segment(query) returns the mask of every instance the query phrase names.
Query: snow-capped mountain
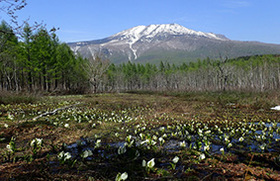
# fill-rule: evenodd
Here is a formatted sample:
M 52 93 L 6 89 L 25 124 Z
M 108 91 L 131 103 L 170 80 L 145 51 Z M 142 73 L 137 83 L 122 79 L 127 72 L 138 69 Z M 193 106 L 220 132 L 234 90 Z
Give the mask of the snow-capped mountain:
M 117 38 L 121 40 L 134 40 L 135 42 L 143 38 L 148 39 L 154 38 L 159 36 L 182 35 L 191 35 L 204 37 L 211 38 L 219 40 L 224 40 L 224 38 L 219 37 L 216 35 L 212 33 L 207 33 L 195 31 L 184 27 L 178 24 L 160 24 L 156 25 L 152 24 L 154 25 L 144 26 L 139 26 L 126 30 L 123 31 L 112 36 L 112 38 Z
M 157 44 L 158 43 L 163 39 L 172 36 L 196 36 L 201 37 L 218 40 L 227 40 L 226 38 L 220 37 L 212 33 L 207 33 L 199 32 L 189 29 L 177 24 L 158 24 L 160 25 L 139 26 L 126 30 L 125 30 L 110 37 L 114 40 L 104 44 L 103 45 L 116 43 L 119 44 L 127 44 L 133 53 L 134 59 L 137 59 L 138 57 L 137 53 L 139 48 L 136 43 L 140 44 L 141 43 L 145 42 L 146 43 L 150 43 L 154 40 L 158 40 Z M 129 57 L 130 61 L 133 57 Z
M 142 61 L 149 62 L 157 60 L 166 61 L 173 61 L 170 59 L 181 59 L 178 61 L 191 60 L 195 60 L 199 58 L 204 58 L 208 57 L 213 58 L 225 55 L 229 57 L 236 56 L 240 56 L 267 53 L 280 53 L 280 46 L 274 47 L 274 45 L 265 44 L 254 42 L 241 42 L 229 40 L 229 39 L 222 35 L 191 30 L 178 24 L 155 24 L 147 26 L 137 26 L 123 31 L 104 39 L 91 41 L 72 43 L 68 43 L 74 52 L 78 52 L 87 57 L 91 56 L 100 55 L 110 59 L 112 62 L 117 63 L 128 61 Z

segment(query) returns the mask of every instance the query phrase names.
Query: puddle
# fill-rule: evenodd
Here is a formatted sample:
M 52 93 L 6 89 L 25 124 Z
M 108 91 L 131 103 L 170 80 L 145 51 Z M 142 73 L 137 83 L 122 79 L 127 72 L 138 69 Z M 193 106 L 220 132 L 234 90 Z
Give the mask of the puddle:
M 274 127 L 275 125 L 275 123 L 264 123 L 264 125 L 269 128 L 270 127 Z M 251 122 L 247 124 L 251 125 L 249 124 L 254 124 L 260 126 L 262 124 L 263 124 L 263 122 L 261 123 L 259 122 Z M 276 127 L 279 128 L 280 128 L 280 123 L 276 123 Z
M 229 139 L 233 147 L 228 148 L 224 140 L 223 141 L 224 135 L 212 134 L 209 138 L 210 144 L 208 152 L 210 154 L 222 154 L 221 149 L 222 148 L 224 149 L 224 153 L 231 152 L 235 152 L 232 150 L 241 150 L 251 152 L 280 152 L 280 146 L 280 134 L 276 131 L 280 129 L 280 123 L 267 123 L 253 122 L 248 124 L 254 124 L 255 131 L 252 136 L 252 131 L 248 131 L 244 137 L 244 141 L 240 142 L 236 137 L 234 138 L 232 137 Z M 102 142 L 98 144 L 102 147 L 95 149 L 96 142 L 88 138 L 83 138 L 70 145 L 66 145 L 64 151 L 68 151 L 76 158 L 82 157 L 80 154 L 87 150 L 94 152 L 93 156 L 89 156 L 87 159 L 91 160 L 96 155 L 100 156 L 108 159 L 115 156 L 118 156 L 118 149 L 121 147 L 125 147 L 126 142 L 125 141 L 109 143 Z M 198 139 L 202 139 L 196 134 L 190 134 L 187 139 L 185 135 L 183 138 L 182 136 L 180 140 L 174 139 L 167 139 L 161 147 L 164 151 L 171 153 L 177 152 L 184 148 L 189 149 L 191 144 L 193 149 L 199 150 L 196 143 Z M 142 141 L 138 137 L 132 136 L 136 147 L 143 147 Z M 267 127 L 266 131 L 260 130 L 260 125 Z M 203 142 L 199 151 L 204 151 L 205 145 Z M 185 145 L 183 148 L 181 144 L 185 140 Z M 159 141 L 157 140 L 156 146 L 159 146 Z M 228 135 L 230 133 L 225 133 Z
M 211 148 L 212 154 L 221 154 L 223 153 L 219 150 L 222 148 L 224 148 L 224 151 L 227 152 L 227 149 L 225 148 L 221 145 L 212 144 L 211 146 L 212 150 Z
M 115 148 L 123 147 L 125 144 L 125 142 L 115 142 L 113 143 L 108 143 L 109 146 Z
M 174 140 L 168 140 L 170 141 L 165 141 L 167 142 L 163 145 L 163 149 L 166 151 L 170 152 L 174 152 L 178 151 L 181 147 L 180 146 L 180 142 L 182 141 Z M 189 146 L 186 142 L 186 147 L 187 147 Z
M 255 140 L 250 140 L 246 142 L 245 141 L 241 143 L 236 139 L 232 139 L 231 142 L 234 149 L 228 148 L 224 145 L 216 143 L 213 143 L 210 145 L 208 153 L 211 154 L 222 154 L 221 149 L 222 148 L 224 149 L 224 153 L 230 152 L 235 149 L 252 152 L 279 152 L 280 148 L 280 143 L 277 144 L 276 141 L 272 141 L 270 145 L 268 141 L 260 143 Z M 79 140 L 81 141 L 66 146 L 66 151 L 70 152 L 75 158 L 80 157 L 80 154 L 87 150 L 91 150 L 94 154 L 86 158 L 88 160 L 92 160 L 95 154 L 97 154 L 103 158 L 109 159 L 117 155 L 117 148 L 125 146 L 125 142 L 102 143 L 104 147 L 107 143 L 107 147 L 111 149 L 94 149 L 95 143 L 94 141 L 90 142 L 83 140 Z M 167 141 L 163 144 L 162 149 L 167 152 L 172 153 L 177 152 L 184 148 L 179 144 L 183 141 L 179 140 L 172 139 Z M 193 150 L 197 146 L 195 141 L 191 142 Z M 190 145 L 185 140 L 185 148 L 189 149 Z M 205 146 L 203 142 L 200 151 L 204 151 Z M 275 133 L 275 138 L 279 138 L 279 135 Z M 137 148 L 141 144 L 136 144 Z M 263 132 L 259 131 L 258 130 L 258 134 Z M 262 150 L 262 146 L 264 147 Z

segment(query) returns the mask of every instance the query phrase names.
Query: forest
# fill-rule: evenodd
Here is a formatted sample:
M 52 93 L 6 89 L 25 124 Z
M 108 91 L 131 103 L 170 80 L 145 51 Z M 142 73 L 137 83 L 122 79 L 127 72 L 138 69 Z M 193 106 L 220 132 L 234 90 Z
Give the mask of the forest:
M 261 92 L 271 90 L 276 90 L 280 88 L 280 57 L 277 55 L 259 55 L 255 56 L 241 57 L 234 59 L 221 58 L 218 60 L 209 60 L 211 59 L 200 60 L 186 64 L 177 65 L 166 62 L 161 62 L 159 66 L 153 65 L 148 63 L 144 65 L 129 62 L 121 65 L 110 65 L 106 75 L 100 85 L 103 89 L 99 90 L 130 91 L 136 90 L 161 91 L 232 91 L 256 91 Z
M 147 63 L 145 64 L 130 62 L 119 64 L 113 64 L 108 60 L 99 55 L 89 58 L 85 58 L 80 55 L 75 55 L 66 43 L 61 43 L 55 32 L 55 28 L 48 31 L 44 26 L 34 30 L 27 23 L 24 27 L 20 37 L 15 34 L 12 29 L 7 23 L 3 21 L 0 26 L 1 43 L 0 52 L 0 90 L 4 91 L 23 92 L 73 93 L 100 92 L 154 91 L 176 91 L 180 92 L 185 91 L 254 91 L 261 92 L 271 90 L 276 90 L 280 88 L 280 56 L 276 55 L 259 55 L 229 59 L 223 56 L 218 60 L 205 59 L 195 62 L 179 64 L 173 64 L 169 62 L 162 62 L 158 65 Z
M 49 92 L 59 90 L 59 91 L 82 90 L 85 86 L 86 77 L 82 70 L 82 66 L 85 61 L 85 59 L 80 56 L 76 56 L 66 44 L 60 42 L 55 32 L 55 27 L 49 31 L 43 26 L 35 30 L 27 24 L 23 27 L 22 33 L 17 37 L 12 28 L 4 21 L 1 22 L 0 29 L 0 90 L 4 91 L 25 92 Z

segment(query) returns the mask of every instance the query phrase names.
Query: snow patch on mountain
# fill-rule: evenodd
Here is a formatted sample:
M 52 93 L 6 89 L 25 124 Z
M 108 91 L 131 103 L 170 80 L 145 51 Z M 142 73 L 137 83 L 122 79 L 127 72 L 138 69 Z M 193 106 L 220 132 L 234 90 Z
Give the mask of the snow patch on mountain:
M 153 24 L 146 26 L 142 25 L 125 30 L 111 36 L 103 39 L 84 42 L 71 43 L 71 49 L 75 52 L 81 52 L 87 56 L 93 56 L 96 54 L 104 54 L 109 56 L 116 55 L 124 55 L 127 59 L 131 60 L 135 60 L 140 57 L 148 51 L 161 50 L 167 51 L 171 50 L 194 51 L 197 47 L 198 42 L 212 42 L 231 41 L 224 36 L 211 33 L 206 33 L 199 31 L 195 31 L 187 28 L 178 24 Z
M 113 38 L 117 38 L 120 40 L 134 41 L 143 38 L 153 38 L 159 35 L 193 35 L 205 37 L 218 40 L 228 40 L 224 38 L 222 38 L 212 33 L 206 33 L 192 30 L 178 24 L 152 24 L 154 25 L 144 26 L 143 25 L 131 28 L 132 29 L 125 30 L 110 37 Z
M 192 30 L 178 24 L 151 24 L 153 25 L 146 26 L 142 25 L 131 28 L 132 29 L 125 30 L 109 37 L 112 40 L 101 45 L 114 44 L 116 43 L 121 44 L 128 44 L 129 48 L 134 56 L 134 60 L 138 58 L 137 52 L 137 48 L 134 47 L 135 43 L 137 43 L 139 40 L 149 42 L 156 37 L 166 37 L 172 35 L 176 36 L 185 35 L 198 36 L 207 38 L 212 39 L 224 41 L 229 39 L 217 36 L 216 34 L 210 33 L 206 33 Z M 129 57 L 130 61 L 133 57 Z

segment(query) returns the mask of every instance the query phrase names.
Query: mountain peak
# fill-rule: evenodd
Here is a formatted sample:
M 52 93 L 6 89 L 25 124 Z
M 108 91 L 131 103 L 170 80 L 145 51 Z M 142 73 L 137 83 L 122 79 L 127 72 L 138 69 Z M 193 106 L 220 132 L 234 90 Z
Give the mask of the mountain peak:
M 217 35 L 213 33 L 206 33 L 189 29 L 181 25 L 177 24 L 153 24 L 146 26 L 142 25 L 131 28 L 118 33 L 108 38 L 112 41 L 104 44 L 113 43 L 117 42 L 117 44 L 127 44 L 132 53 L 133 54 L 129 56 L 129 60 L 136 59 L 137 59 L 139 54 L 137 48 L 135 48 L 135 44 L 140 41 L 141 42 L 149 42 L 157 40 L 161 42 L 162 38 L 166 38 L 172 36 L 189 36 L 196 37 L 205 38 L 213 40 L 222 41 L 228 40 L 227 38 L 220 36 Z
M 280 45 L 273 45 L 251 42 L 232 41 L 224 36 L 222 35 L 211 33 L 207 33 L 190 29 L 178 24 L 152 24 L 147 26 L 141 25 L 128 29 L 106 38 L 102 39 L 85 42 L 71 43 L 71 47 L 73 51 L 78 52 L 84 56 L 89 57 L 97 55 L 101 55 L 109 59 L 115 63 L 120 63 L 126 61 L 150 62 L 167 61 L 182 61 L 197 60 L 198 58 L 203 59 L 207 57 L 217 59 L 220 54 L 229 57 L 234 57 L 258 54 L 279 54 Z
M 152 38 L 157 36 L 172 35 L 193 35 L 219 40 L 227 40 L 227 39 L 217 35 L 213 33 L 206 33 L 189 29 L 181 25 L 177 24 L 153 24 L 146 26 L 142 25 L 131 28 L 118 33 L 110 37 L 115 38 L 121 38 L 121 40 L 134 38 L 132 39 L 139 39 L 143 37 L 148 38 Z

